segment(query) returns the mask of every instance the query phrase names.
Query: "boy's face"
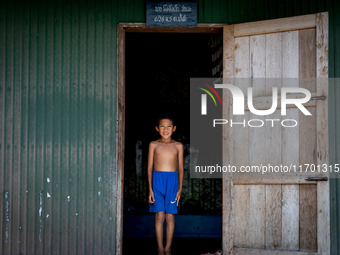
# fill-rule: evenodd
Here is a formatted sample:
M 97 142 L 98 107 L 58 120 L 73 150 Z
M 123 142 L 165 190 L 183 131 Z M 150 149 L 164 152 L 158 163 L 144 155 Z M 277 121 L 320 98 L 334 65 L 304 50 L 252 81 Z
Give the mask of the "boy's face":
M 158 126 L 156 126 L 156 130 L 158 131 L 162 138 L 170 138 L 172 134 L 176 129 L 176 126 L 174 126 L 171 120 L 167 119 L 161 119 Z

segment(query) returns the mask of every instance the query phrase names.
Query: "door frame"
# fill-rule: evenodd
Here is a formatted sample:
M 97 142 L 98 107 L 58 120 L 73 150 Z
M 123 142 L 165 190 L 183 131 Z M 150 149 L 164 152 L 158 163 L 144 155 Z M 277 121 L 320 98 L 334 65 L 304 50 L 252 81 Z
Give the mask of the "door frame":
M 152 33 L 223 33 L 223 24 L 197 24 L 197 27 L 146 27 L 146 23 L 119 23 L 117 26 L 117 103 L 116 107 L 117 111 L 116 124 L 116 173 L 117 171 L 116 180 L 117 185 L 116 194 L 116 254 L 121 255 L 123 252 L 123 202 L 124 195 L 123 191 L 124 187 L 124 159 L 125 137 L 125 88 L 126 84 L 125 79 L 125 52 L 126 32 L 136 32 L 141 33 L 145 32 Z

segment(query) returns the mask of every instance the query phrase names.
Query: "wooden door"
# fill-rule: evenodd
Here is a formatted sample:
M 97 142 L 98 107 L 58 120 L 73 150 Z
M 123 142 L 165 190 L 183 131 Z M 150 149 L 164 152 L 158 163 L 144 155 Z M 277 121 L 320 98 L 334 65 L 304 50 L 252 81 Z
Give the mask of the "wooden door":
M 319 181 L 328 177 L 328 173 L 315 171 L 303 167 L 303 173 L 281 173 L 274 176 L 245 173 L 226 173 L 223 180 L 223 254 L 329 254 L 329 181 Z M 224 31 L 224 77 L 233 79 L 234 84 L 239 86 L 246 96 L 246 86 L 237 82 L 237 78 L 328 78 L 328 17 L 327 13 L 313 15 L 225 26 Z M 259 128 L 225 126 L 223 132 L 223 164 L 237 167 L 270 164 L 274 166 L 297 166 L 307 164 L 318 166 L 328 163 L 327 81 L 309 82 L 294 82 L 286 84 L 284 79 L 281 87 L 296 86 L 307 88 L 317 100 L 311 100 L 306 106 L 313 116 L 306 116 L 297 108 L 288 108 L 286 117 L 281 115 L 279 108 L 270 117 L 277 119 L 298 119 L 298 126 L 288 129 L 277 124 L 274 128 L 266 126 Z M 260 104 L 264 104 L 272 94 L 270 82 L 258 82 L 254 79 L 253 85 L 253 95 Z M 238 120 L 255 118 L 248 110 L 244 116 L 233 116 L 231 96 L 225 89 L 222 97 L 227 98 L 229 105 L 223 112 L 224 118 Z M 306 181 L 308 177 L 319 177 L 318 181 Z M 257 120 L 267 116 L 255 116 Z

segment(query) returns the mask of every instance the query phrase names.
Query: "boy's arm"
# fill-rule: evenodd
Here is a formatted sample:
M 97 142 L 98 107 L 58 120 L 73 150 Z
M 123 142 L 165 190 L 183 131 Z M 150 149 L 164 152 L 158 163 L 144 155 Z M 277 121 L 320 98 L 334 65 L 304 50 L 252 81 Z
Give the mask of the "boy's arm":
M 148 202 L 150 203 L 154 203 L 155 199 L 154 200 L 154 195 L 152 185 L 152 179 L 153 161 L 155 145 L 154 142 L 152 142 L 149 144 L 148 161 L 147 169 L 148 181 L 149 193 Z
M 183 155 L 183 144 L 180 143 L 178 147 L 178 172 L 179 176 L 178 191 L 176 197 L 177 205 L 177 207 L 181 196 L 182 190 L 183 181 L 184 175 L 184 165 L 183 160 L 184 162 Z

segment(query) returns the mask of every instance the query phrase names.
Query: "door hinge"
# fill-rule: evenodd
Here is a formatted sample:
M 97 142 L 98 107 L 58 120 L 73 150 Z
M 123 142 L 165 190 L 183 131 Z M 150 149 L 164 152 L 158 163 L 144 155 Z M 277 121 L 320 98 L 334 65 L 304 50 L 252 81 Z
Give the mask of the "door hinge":
M 328 178 L 326 177 L 308 177 L 304 180 L 309 181 L 328 181 Z
M 313 96 L 313 98 L 312 96 L 310 100 L 326 100 L 327 97 L 325 96 Z

